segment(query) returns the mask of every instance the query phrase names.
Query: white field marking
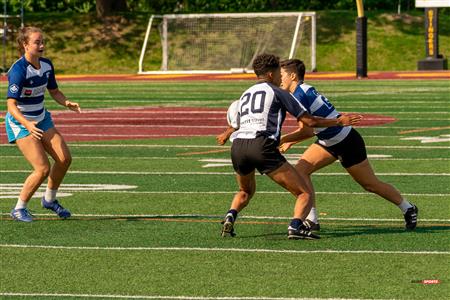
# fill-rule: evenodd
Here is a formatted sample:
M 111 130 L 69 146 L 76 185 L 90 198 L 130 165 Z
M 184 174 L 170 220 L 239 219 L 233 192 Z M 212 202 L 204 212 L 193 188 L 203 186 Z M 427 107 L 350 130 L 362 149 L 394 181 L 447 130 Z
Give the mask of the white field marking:
M 103 184 L 63 184 L 59 189 L 59 191 L 81 191 L 79 190 L 88 191 L 92 191 L 113 190 L 125 190 L 134 189 L 138 187 L 134 185 L 125 185 Z M 20 188 L 24 185 L 20 183 L 6 183 L 4 184 L 0 184 L 0 190 L 15 188 Z
M 137 120 L 152 120 L 150 121 L 159 120 L 172 120 L 179 121 L 180 119 L 185 120 L 199 121 L 199 118 L 187 117 L 158 117 L 156 118 L 153 116 L 138 118 L 120 118 L 104 116 L 95 117 L 95 118 L 85 117 L 81 118 L 79 117 L 76 119 L 81 119 L 84 121 L 89 121 L 91 120 L 96 121 L 100 120 L 105 121 L 111 121 L 113 122 L 118 120 L 123 121 L 128 120 L 134 122 Z M 391 120 L 391 118 L 380 118 L 382 117 L 376 118 L 364 117 L 363 120 L 381 120 L 379 121 L 386 120 Z M 430 118 L 401 118 L 402 121 L 417 120 L 430 120 Z M 217 116 L 216 118 L 201 117 L 201 120 L 212 120 L 216 121 L 218 120 Z M 433 118 L 433 120 L 444 121 L 450 119 L 446 118 Z M 62 120 L 67 119 L 63 117 L 58 117 L 57 121 Z M 290 118 L 286 118 L 289 120 L 294 120 Z M 225 112 L 221 112 L 222 116 Z M 60 127 L 61 125 L 57 126 Z M 72 118 L 69 119 L 72 120 Z
M 0 191 L 0 199 L 17 199 L 19 192 L 20 194 L 20 189 L 16 191 L 9 191 L 3 192 L 5 191 Z M 40 199 L 45 191 L 45 189 L 39 191 L 39 195 L 38 193 L 36 193 L 31 197 L 35 199 Z M 58 198 L 69 197 L 67 196 L 71 196 L 74 194 L 68 193 L 59 192 L 58 194 Z
M 164 145 L 165 144 L 88 144 L 70 143 L 69 146 L 72 147 L 90 147 L 121 148 L 133 147 L 152 148 L 182 148 L 217 149 L 222 149 L 231 148 L 229 146 L 207 145 L 184 145 L 176 144 L 172 145 L 168 144 Z M 407 146 L 399 145 L 383 146 L 366 146 L 366 148 L 389 148 L 412 149 L 420 148 L 423 149 L 446 149 L 450 147 L 440 146 Z M 0 144 L 0 147 L 15 147 L 14 145 L 8 144 Z M 310 146 L 302 146 L 294 145 L 293 148 L 306 148 Z
M 112 175 L 116 174 L 125 175 L 228 175 L 235 175 L 234 172 L 177 172 L 154 172 L 132 171 L 75 171 L 69 171 L 70 174 L 97 174 Z M 376 173 L 376 175 L 381 176 L 450 176 L 450 173 L 405 173 L 395 172 L 393 173 Z M 334 172 L 329 173 L 313 173 L 313 176 L 346 176 L 349 174 L 345 172 Z M 31 170 L 0 170 L 0 173 L 29 173 Z
M 82 156 L 71 156 L 75 159 L 90 159 L 121 160 L 176 160 L 198 160 L 197 156 L 188 157 L 190 156 L 176 157 L 132 157 L 134 158 L 119 156 Z M 388 157 L 392 155 L 377 155 L 368 155 L 371 160 L 376 160 L 399 161 L 446 161 L 450 160 L 450 158 L 396 158 Z M 23 159 L 23 155 L 13 155 L 9 156 L 1 156 L 0 158 L 15 159 Z M 291 159 L 298 159 L 302 153 L 297 154 L 284 154 L 285 157 Z M 210 159 L 212 161 L 217 161 L 217 163 L 224 163 L 231 160 L 223 159 Z M 334 163 L 340 163 L 337 159 Z M 205 159 L 200 161 L 205 161 L 209 159 L 206 159 Z
M 130 157 L 118 156 L 72 156 L 73 159 L 96 159 L 117 160 L 196 160 L 199 158 L 195 157 L 163 157 L 147 156 L 137 157 L 135 156 L 131 158 Z M 6 156 L 2 155 L 0 158 L 7 158 L 9 159 L 14 158 L 18 158 L 23 159 L 23 155 L 16 155 Z
M 201 159 L 198 161 L 203 162 L 209 162 L 206 164 L 202 165 L 202 168 L 213 168 L 218 167 L 231 166 L 232 164 L 231 159 Z M 290 160 L 287 161 L 291 164 L 295 164 L 298 161 L 299 155 L 297 154 L 292 154 L 288 155 L 283 155 Z M 389 155 L 378 155 L 374 154 L 376 155 L 367 155 L 369 159 L 370 158 L 389 158 L 393 156 Z M 335 163 L 336 163 L 340 162 L 336 160 Z
M 119 148 L 127 148 L 131 147 L 136 148 L 186 148 L 212 149 L 229 149 L 230 147 L 217 146 L 211 145 L 172 145 L 150 144 L 152 145 L 144 144 L 84 144 L 70 143 L 69 146 L 72 147 L 80 147 Z M 410 146 L 392 145 L 390 146 L 366 146 L 366 148 L 373 149 L 450 149 L 450 146 Z M 8 144 L 0 144 L 0 147 L 15 147 L 14 145 Z M 310 146 L 296 146 L 298 145 L 292 147 L 293 149 L 307 148 Z
M 331 249 L 317 250 L 287 250 L 265 249 L 228 248 L 177 247 L 103 247 L 63 246 L 41 245 L 6 244 L 0 244 L 0 248 L 17 248 L 50 249 L 73 250 L 83 250 L 118 251 L 178 251 L 201 252 L 229 252 L 264 253 L 270 253 L 311 254 L 313 253 L 324 254 L 401 254 L 408 255 L 412 254 L 423 255 L 450 255 L 450 251 L 395 251 L 373 250 L 335 250 Z
M 192 218 L 215 219 L 222 219 L 224 215 L 210 215 L 188 214 L 72 214 L 72 217 L 84 217 L 107 218 Z M 329 217 L 325 217 L 319 216 L 320 221 L 364 221 L 387 222 L 398 222 L 403 223 L 405 219 L 401 218 L 397 219 L 379 218 L 347 218 Z M 250 220 L 254 219 L 259 220 L 283 220 L 288 221 L 292 219 L 287 217 L 273 216 L 262 216 L 240 215 L 238 219 L 245 219 Z M 424 219 L 420 218 L 420 222 L 441 222 L 446 223 L 450 222 L 450 219 Z M 56 216 L 52 213 L 33 213 L 34 216 L 40 216 L 44 217 L 51 216 Z M 0 213 L 0 215 L 9 216 L 9 213 Z
M 103 127 L 106 128 L 110 127 L 125 128 L 127 127 L 136 128 L 140 127 L 145 128 L 149 128 L 148 124 L 143 125 L 133 124 L 60 124 L 62 125 L 58 125 L 58 128 L 68 127 L 69 128 L 86 128 L 90 127 L 95 128 L 99 128 Z M 223 129 L 224 125 L 184 125 L 179 124 L 169 125 L 161 125 L 153 124 L 152 123 L 151 128 L 218 128 Z M 185 136 L 187 135 L 189 134 L 185 134 Z
M 194 156 L 190 157 L 189 156 L 177 157 L 156 157 L 154 156 L 150 157 L 144 156 L 140 157 L 136 157 L 112 156 L 72 156 L 73 159 L 94 159 L 117 160 L 174 160 L 198 160 L 198 156 Z M 390 155 L 386 155 L 368 154 L 368 156 L 371 160 L 406 161 L 446 161 L 450 160 L 450 158 L 394 158 Z M 23 155 L 9 155 L 11 156 L 2 155 L 0 158 L 15 159 L 23 159 Z M 200 161 L 206 161 L 210 160 L 212 162 L 224 163 L 231 160 L 223 159 L 201 159 Z M 286 154 L 285 152 L 284 157 L 291 159 L 298 159 L 301 153 L 295 154 Z M 339 163 L 339 161 L 335 161 L 335 163 Z
M 306 298 L 274 297 L 244 297 L 222 296 L 215 297 L 203 296 L 173 296 L 151 295 L 127 295 L 95 294 L 82 294 L 60 293 L 29 293 L 7 292 L 0 293 L 1 296 L 18 297 L 49 297 L 92 298 L 103 298 L 126 299 L 158 299 L 181 300 L 370 300 L 368 299 L 364 299 L 334 298 Z M 389 299 L 370 299 L 373 300 L 391 300 Z
M 447 135 L 433 136 L 424 136 L 408 137 L 404 137 L 399 140 L 416 140 L 421 142 L 422 143 L 431 143 L 442 142 L 446 142 L 450 141 L 450 135 L 446 134 Z
M 109 191 L 115 191 L 119 190 L 123 191 L 137 188 L 137 186 L 131 185 L 123 185 L 101 184 L 63 184 L 59 189 L 58 198 L 72 196 L 72 192 L 76 192 Z M 13 199 L 17 198 L 17 194 L 22 190 L 23 183 L 14 183 L 8 184 L 0 184 L 0 199 Z M 41 198 L 45 191 L 45 187 L 41 187 L 35 193 L 32 198 Z
M 231 195 L 236 193 L 236 191 L 204 191 L 200 192 L 194 191 L 109 191 L 106 190 L 102 191 L 95 191 L 98 193 L 118 193 L 151 195 L 154 194 L 177 194 L 184 195 L 182 194 L 204 195 L 229 194 Z M 406 196 L 429 197 L 449 197 L 450 200 L 450 194 L 436 193 L 437 194 L 425 193 L 403 193 L 401 194 Z M 315 194 L 328 195 L 373 195 L 367 192 L 326 192 L 320 191 Z M 290 195 L 290 192 L 278 191 L 257 191 L 258 194 L 283 194 Z M 92 191 L 81 190 L 80 192 L 90 192 Z

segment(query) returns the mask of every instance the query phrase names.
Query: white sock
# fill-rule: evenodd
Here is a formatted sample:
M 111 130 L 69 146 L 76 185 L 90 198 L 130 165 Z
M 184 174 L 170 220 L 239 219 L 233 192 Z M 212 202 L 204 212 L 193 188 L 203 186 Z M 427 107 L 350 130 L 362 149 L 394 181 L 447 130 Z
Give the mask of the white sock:
M 398 206 L 401 210 L 404 215 L 408 209 L 412 207 L 412 204 L 411 203 L 404 199 L 403 199 L 401 203 Z
M 27 202 L 23 201 L 19 198 L 16 204 L 15 208 L 16 210 L 21 209 L 23 209 L 27 207 Z
M 54 202 L 56 198 L 57 190 L 58 192 L 57 188 L 56 190 L 49 189 L 48 186 L 45 192 L 44 197 L 44 198 L 46 202 Z
M 315 207 L 312 207 L 306 219 L 307 219 L 317 224 L 318 223 L 318 219 L 317 212 Z

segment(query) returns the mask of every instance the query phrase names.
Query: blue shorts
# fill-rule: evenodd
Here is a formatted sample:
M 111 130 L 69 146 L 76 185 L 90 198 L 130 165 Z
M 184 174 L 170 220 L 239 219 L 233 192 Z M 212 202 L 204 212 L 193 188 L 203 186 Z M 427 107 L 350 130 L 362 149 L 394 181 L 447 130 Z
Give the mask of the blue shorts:
M 26 137 L 31 133 L 19 122 L 8 112 L 5 117 L 5 123 L 6 131 L 9 143 L 15 143 L 16 140 Z M 50 112 L 46 111 L 45 114 L 44 119 L 37 124 L 37 127 L 45 132 L 46 131 L 54 127 L 54 124 Z

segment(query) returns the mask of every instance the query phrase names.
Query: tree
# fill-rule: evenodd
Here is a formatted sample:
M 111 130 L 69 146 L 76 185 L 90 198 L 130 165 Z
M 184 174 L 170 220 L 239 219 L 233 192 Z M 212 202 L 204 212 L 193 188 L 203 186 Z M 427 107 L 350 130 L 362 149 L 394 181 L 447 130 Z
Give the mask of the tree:
M 103 18 L 111 14 L 112 12 L 123 11 L 127 10 L 127 1 L 125 0 L 96 0 L 96 5 L 97 17 L 99 18 Z

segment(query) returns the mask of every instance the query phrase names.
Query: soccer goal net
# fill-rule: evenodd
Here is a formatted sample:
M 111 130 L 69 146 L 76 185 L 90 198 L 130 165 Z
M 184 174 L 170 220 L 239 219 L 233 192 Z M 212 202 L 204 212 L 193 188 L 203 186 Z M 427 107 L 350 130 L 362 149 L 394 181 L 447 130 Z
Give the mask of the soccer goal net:
M 207 14 L 151 15 L 141 51 L 138 74 L 162 73 L 218 73 L 251 72 L 252 60 L 261 53 L 269 53 L 277 55 L 282 59 L 293 58 L 298 58 L 304 61 L 308 71 L 316 71 L 316 17 L 315 12 L 299 12 L 297 13 L 255 13 Z M 150 70 L 146 66 L 157 61 L 159 55 L 161 62 L 160 70 Z

